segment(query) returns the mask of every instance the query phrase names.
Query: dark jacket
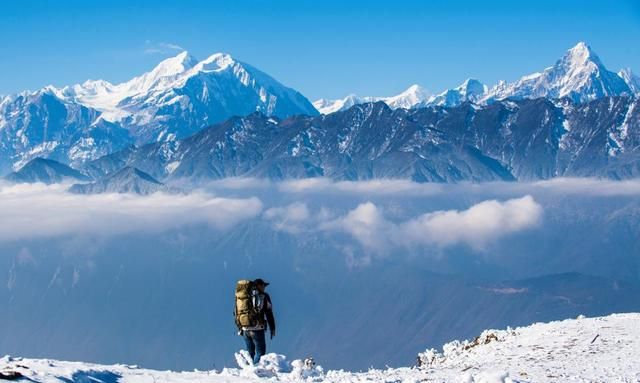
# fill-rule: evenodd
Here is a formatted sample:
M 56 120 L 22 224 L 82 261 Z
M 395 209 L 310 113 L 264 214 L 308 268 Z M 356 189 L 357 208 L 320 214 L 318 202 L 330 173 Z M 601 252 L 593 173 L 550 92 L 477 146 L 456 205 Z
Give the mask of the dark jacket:
M 264 293 L 265 297 L 265 301 L 262 312 L 259 317 L 263 324 L 266 317 L 266 324 L 268 324 L 268 328 L 274 333 L 276 327 L 275 322 L 273 311 L 273 306 L 269 294 Z

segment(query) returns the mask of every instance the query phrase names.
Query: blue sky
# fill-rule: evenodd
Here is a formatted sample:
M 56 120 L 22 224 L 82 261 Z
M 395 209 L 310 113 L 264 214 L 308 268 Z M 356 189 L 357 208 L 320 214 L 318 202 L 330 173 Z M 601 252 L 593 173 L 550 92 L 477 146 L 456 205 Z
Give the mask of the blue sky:
M 588 42 L 611 70 L 629 67 L 640 73 L 640 2 L 636 1 L 441 1 L 396 0 L 390 1 L 283 0 L 177 1 L 66 1 L 4 0 L 0 5 L 0 95 L 52 84 L 59 86 L 101 78 L 117 83 L 149 70 L 162 59 L 178 53 L 177 47 L 182 47 L 201 59 L 215 52 L 226 52 L 261 69 L 312 99 L 322 97 L 337 98 L 352 92 L 362 95 L 393 95 L 416 82 L 434 93 L 457 85 L 469 76 L 493 85 L 499 79 L 512 80 L 550 65 L 579 40 Z

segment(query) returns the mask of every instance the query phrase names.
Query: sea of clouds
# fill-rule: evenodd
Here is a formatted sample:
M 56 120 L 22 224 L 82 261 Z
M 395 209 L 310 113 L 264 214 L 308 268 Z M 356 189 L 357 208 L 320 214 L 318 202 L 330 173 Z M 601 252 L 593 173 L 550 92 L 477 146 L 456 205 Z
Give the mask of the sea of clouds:
M 299 235 L 311 232 L 336 233 L 347 235 L 373 254 L 384 252 L 392 247 L 433 246 L 442 247 L 461 244 L 480 250 L 503 236 L 536 227 L 543 221 L 545 208 L 538 200 L 548 195 L 569 196 L 575 195 L 602 198 L 619 196 L 626 197 L 640 195 L 640 181 L 608 181 L 589 179 L 559 179 L 530 183 L 442 184 L 424 184 L 403 180 L 337 181 L 321 178 L 277 182 L 247 178 L 233 178 L 213 182 L 202 189 L 182 194 L 168 194 L 158 193 L 148 196 L 125 194 L 78 195 L 68 193 L 63 185 L 23 184 L 0 184 L 0 240 L 7 241 L 78 234 L 109 236 L 134 232 L 157 232 L 204 224 L 215 230 L 225 230 L 248 220 L 262 220 L 271 224 L 274 230 Z M 453 209 L 427 203 L 445 197 L 459 200 L 463 207 Z

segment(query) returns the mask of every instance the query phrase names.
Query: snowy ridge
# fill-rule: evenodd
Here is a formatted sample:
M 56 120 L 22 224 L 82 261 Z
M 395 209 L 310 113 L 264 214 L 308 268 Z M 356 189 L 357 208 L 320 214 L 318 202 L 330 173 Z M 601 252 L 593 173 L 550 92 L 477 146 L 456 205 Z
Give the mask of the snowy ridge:
M 417 107 L 424 105 L 425 101 L 428 99 L 429 95 L 425 89 L 415 83 L 414 85 L 412 85 L 406 90 L 398 95 L 390 97 L 382 98 L 379 100 L 385 102 L 388 106 L 394 109 L 400 108 L 409 109 Z
M 112 122 L 120 121 L 125 118 L 135 116 L 138 123 L 149 123 L 161 108 L 174 104 L 183 104 L 186 109 L 191 103 L 190 96 L 199 98 L 204 103 L 213 98 L 223 101 L 233 95 L 215 91 L 224 89 L 235 83 L 255 93 L 258 99 L 258 104 L 255 109 L 268 115 L 277 114 L 276 104 L 283 98 L 288 98 L 303 112 L 313 114 L 313 110 L 302 98 L 297 100 L 298 93 L 283 86 L 269 76 L 247 65 L 236 60 L 226 53 L 216 53 L 201 61 L 185 51 L 160 63 L 151 71 L 126 82 L 115 85 L 103 80 L 91 81 L 58 89 L 51 89 L 61 98 L 87 106 L 103 112 L 102 118 Z M 185 89 L 192 80 L 197 84 L 197 92 L 190 94 L 191 89 Z
M 337 100 L 320 99 L 312 103 L 321 114 L 328 114 L 347 109 L 356 104 L 379 101 L 385 101 L 392 109 L 403 108 L 414 108 L 428 106 L 437 106 L 454 107 L 466 102 L 484 104 L 509 98 L 518 99 L 546 97 L 552 99 L 567 97 L 578 103 L 586 102 L 609 96 L 630 95 L 640 95 L 640 79 L 632 73 L 630 69 L 624 69 L 616 73 L 609 71 L 599 58 L 585 42 L 580 42 L 568 51 L 553 65 L 540 72 L 527 75 L 512 83 L 501 81 L 490 88 L 475 79 L 468 79 L 458 87 L 446 90 L 436 95 L 429 96 L 420 86 L 414 85 L 399 95 L 390 97 L 360 97 L 353 95 Z
M 188 136 L 203 128 L 235 116 L 242 116 L 257 112 L 282 118 L 298 114 L 315 115 L 319 114 L 310 102 L 298 92 L 285 86 L 263 72 L 224 53 L 216 53 L 200 61 L 185 51 L 163 61 L 150 71 L 120 84 L 115 84 L 102 80 L 90 80 L 83 83 L 59 88 L 48 86 L 34 92 L 25 92 L 0 98 L 0 127 L 5 133 L 0 139 L 0 174 L 16 169 L 37 156 L 50 158 L 76 166 L 134 144 L 139 145 L 159 141 L 170 141 Z
M 502 82 L 493 87 L 484 97 L 483 101 L 498 100 L 508 98 L 534 98 L 545 97 L 554 99 L 568 97 L 577 102 L 586 102 L 605 97 L 632 93 L 624 79 L 612 72 L 608 71 L 600 59 L 585 42 L 579 42 L 551 67 L 547 68 L 542 72 L 528 75 L 513 83 L 509 84 Z
M 393 109 L 401 108 L 408 109 L 424 106 L 429 98 L 428 92 L 421 86 L 414 84 L 401 93 L 395 96 L 385 97 L 360 97 L 354 94 L 349 95 L 342 99 L 332 100 L 324 99 L 320 99 L 313 102 L 314 107 L 322 114 L 330 114 L 336 112 L 345 110 L 355 105 L 365 103 L 383 101 Z
M 183 372 L 157 371 L 124 365 L 107 366 L 94 364 L 4 357 L 0 361 L 0 371 L 5 374 L 19 374 L 33 382 L 47 383 L 72 382 L 162 382 L 173 383 L 196 382 L 249 382 L 253 381 L 310 382 L 432 381 L 441 382 L 503 382 L 640 382 L 640 374 L 640 313 L 629 313 L 593 318 L 580 318 L 546 323 L 538 323 L 521 328 L 502 330 L 488 330 L 472 341 L 455 341 L 444 345 L 442 352 L 428 350 L 418 355 L 420 367 L 394 368 L 383 370 L 372 369 L 366 372 L 325 371 L 310 359 L 289 362 L 283 355 L 267 354 L 257 366 L 249 365 L 245 351 L 235 355 L 240 368 L 226 368 L 222 370 Z
M 185 51 L 176 56 L 165 60 L 160 63 L 151 71 L 124 83 L 115 85 L 103 80 L 89 80 L 83 83 L 65 87 L 61 89 L 53 89 L 60 98 L 79 103 L 103 112 L 102 118 L 113 122 L 118 121 L 133 114 L 120 104 L 127 98 L 143 97 L 146 92 L 161 92 L 178 86 L 181 78 L 180 74 L 184 74 L 195 66 L 197 60 Z
M 444 106 L 450 107 L 459 105 L 465 102 L 477 102 L 485 95 L 488 90 L 487 86 L 475 79 L 467 79 L 463 84 L 453 89 L 447 90 L 429 99 L 427 103 L 429 105 Z
M 329 114 L 340 111 L 348 109 L 355 105 L 364 103 L 369 102 L 375 102 L 376 97 L 367 97 L 361 98 L 354 94 L 350 94 L 344 98 L 335 100 L 324 99 L 320 99 L 313 102 L 314 107 L 322 114 Z
M 624 68 L 618 72 L 618 76 L 622 78 L 626 83 L 630 89 L 636 96 L 640 95 L 640 77 L 633 74 L 630 68 Z

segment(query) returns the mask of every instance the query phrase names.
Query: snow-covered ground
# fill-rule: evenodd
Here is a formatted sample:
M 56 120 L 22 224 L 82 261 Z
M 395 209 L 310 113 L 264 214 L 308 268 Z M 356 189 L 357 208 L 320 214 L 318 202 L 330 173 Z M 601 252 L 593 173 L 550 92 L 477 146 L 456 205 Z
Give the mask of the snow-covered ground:
M 537 323 L 526 327 L 503 330 L 487 330 L 475 339 L 462 342 L 456 341 L 444 345 L 443 351 L 428 350 L 417 357 L 422 367 L 394 368 L 362 372 L 326 371 L 308 361 L 296 360 L 290 363 L 281 355 L 269 354 L 255 367 L 247 364 L 243 352 L 236 354 L 239 367 L 213 371 L 174 372 L 149 370 L 127 365 L 108 366 L 75 362 L 66 362 L 5 357 L 0 360 L 0 371 L 20 372 L 23 381 L 54 383 L 65 382 L 102 382 L 107 383 L 126 382 L 155 383 L 279 381 L 284 382 L 304 381 L 347 382 L 585 382 L 640 382 L 640 313 L 628 313 L 595 318 L 581 318 L 547 323 Z

